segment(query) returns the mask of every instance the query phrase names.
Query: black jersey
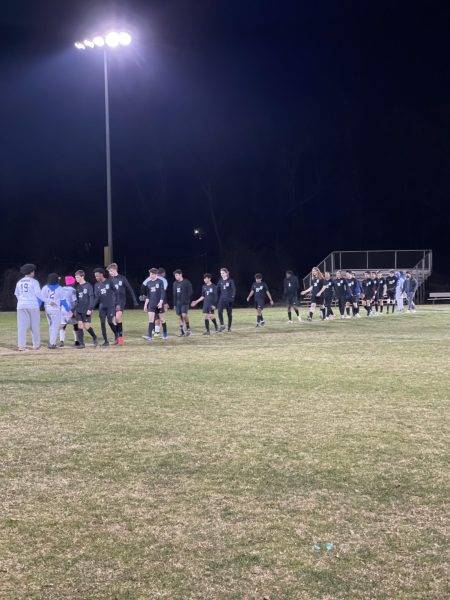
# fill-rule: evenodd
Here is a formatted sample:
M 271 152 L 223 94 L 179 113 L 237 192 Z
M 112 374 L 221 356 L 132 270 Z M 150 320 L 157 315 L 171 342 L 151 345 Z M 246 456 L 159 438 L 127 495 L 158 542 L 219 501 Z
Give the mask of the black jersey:
M 381 277 L 382 278 L 378 278 L 378 293 L 381 297 L 383 295 L 385 283 L 385 278 Z
M 193 292 L 192 284 L 188 279 L 184 279 L 180 281 L 175 281 L 173 284 L 173 293 L 174 305 L 189 305 Z
M 331 278 L 330 280 L 324 279 L 323 282 L 324 287 L 325 285 L 325 289 L 323 293 L 324 297 L 325 297 L 329 299 L 334 297 L 335 287 L 335 283 Z
M 366 279 L 364 279 L 362 283 L 362 288 L 364 295 L 366 298 L 370 298 L 374 295 L 375 289 L 374 280 L 370 278 Z
M 146 284 L 147 294 L 146 294 L 149 301 L 148 306 L 154 308 L 158 306 L 162 299 L 163 304 L 165 299 L 165 294 L 164 283 L 159 279 L 153 280 L 149 279 Z
M 99 304 L 99 308 L 110 309 L 115 307 L 117 303 L 117 296 L 115 287 L 113 283 L 110 279 L 106 279 L 104 282 L 97 281 L 94 286 L 94 295 L 95 299 L 94 306 L 95 308 Z
M 299 281 L 297 276 L 291 275 L 290 277 L 286 277 L 283 282 L 283 293 L 286 298 L 298 297 L 299 287 Z
M 386 279 L 386 282 L 387 290 L 391 291 L 395 291 L 396 290 L 397 282 L 397 277 L 394 275 L 390 276 L 389 275 Z
M 252 285 L 251 289 L 254 293 L 254 297 L 255 303 L 259 305 L 263 305 L 265 302 L 266 295 L 268 291 L 268 287 L 266 283 L 264 282 L 259 282 L 261 283 L 254 282 Z
M 209 284 L 203 284 L 202 289 L 201 295 L 204 299 L 203 304 L 204 309 L 209 308 L 217 304 L 217 286 L 213 283 Z
M 334 289 L 336 296 L 341 297 L 342 297 L 346 296 L 347 292 L 347 281 L 346 279 L 341 277 L 334 280 Z
M 351 296 L 349 297 L 356 296 L 358 293 L 358 281 L 353 277 L 349 279 L 346 279 L 347 289 L 347 296 Z
M 84 313 L 88 310 L 92 310 L 94 306 L 95 301 L 93 287 L 88 281 L 83 284 L 78 284 L 75 289 L 77 297 L 76 303 L 74 308 L 74 312 Z
M 135 293 L 128 280 L 124 275 L 119 275 L 115 276 L 110 276 L 109 279 L 112 283 L 116 291 L 117 300 L 117 304 L 125 305 L 126 299 L 126 290 L 128 290 L 132 298 L 133 304 L 136 305 L 138 304 Z
M 318 278 L 313 278 L 311 282 L 312 288 L 312 289 L 311 293 L 312 297 L 316 297 L 318 292 L 321 290 L 324 284 L 324 279 Z
M 225 279 L 220 279 L 217 284 L 218 299 L 220 303 L 233 302 L 235 298 L 236 292 L 236 288 L 233 280 L 229 278 Z

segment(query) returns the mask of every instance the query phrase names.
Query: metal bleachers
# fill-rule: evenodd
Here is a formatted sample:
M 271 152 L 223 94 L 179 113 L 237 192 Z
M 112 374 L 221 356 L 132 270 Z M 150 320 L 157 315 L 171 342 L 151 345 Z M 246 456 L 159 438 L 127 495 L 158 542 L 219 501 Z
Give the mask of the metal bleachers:
M 432 272 L 432 250 L 375 250 L 353 251 L 333 251 L 316 266 L 323 272 L 328 271 L 334 274 L 338 270 L 349 270 L 354 271 L 358 279 L 362 279 L 365 270 L 380 271 L 386 274 L 389 270 L 402 271 L 409 271 L 413 272 L 418 281 L 417 301 L 422 304 L 425 300 L 425 291 L 424 284 Z M 309 288 L 311 281 L 311 272 L 303 278 L 304 289 Z

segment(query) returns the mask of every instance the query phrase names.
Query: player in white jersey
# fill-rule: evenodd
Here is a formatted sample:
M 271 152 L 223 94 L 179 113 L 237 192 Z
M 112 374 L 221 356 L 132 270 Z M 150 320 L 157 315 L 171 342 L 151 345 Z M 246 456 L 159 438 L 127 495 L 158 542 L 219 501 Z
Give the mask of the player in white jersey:
M 78 325 L 70 315 L 76 303 L 77 297 L 76 292 L 73 286 L 75 285 L 76 281 L 74 277 L 69 275 L 70 276 L 65 276 L 64 281 L 65 284 L 62 288 L 62 292 L 66 301 L 70 308 L 70 312 L 66 311 L 64 305 L 61 306 L 61 325 L 59 333 L 60 343 L 60 347 L 64 347 L 65 343 L 65 334 L 67 325 L 72 323 L 74 331 L 74 341 L 76 346 L 79 345 L 76 332 L 78 329 Z
M 35 279 L 36 265 L 29 263 L 21 267 L 20 272 L 24 277 L 17 282 L 14 294 L 18 300 L 17 307 L 18 351 L 26 351 L 26 340 L 28 328 L 31 330 L 32 344 L 33 349 L 39 349 L 40 345 L 40 314 L 39 309 L 42 302 L 42 297 L 40 285 Z
M 69 313 L 71 309 L 64 296 L 63 289 L 59 284 L 59 277 L 57 273 L 50 273 L 48 276 L 47 283 L 42 289 L 42 297 L 49 326 L 49 336 L 48 349 L 56 349 L 56 343 L 61 321 L 61 306 L 64 306 L 65 311 Z

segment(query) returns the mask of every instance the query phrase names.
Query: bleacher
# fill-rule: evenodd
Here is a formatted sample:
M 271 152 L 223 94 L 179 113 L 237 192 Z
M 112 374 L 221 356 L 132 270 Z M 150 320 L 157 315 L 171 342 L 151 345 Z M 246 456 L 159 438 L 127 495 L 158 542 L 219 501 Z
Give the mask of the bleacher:
M 350 251 L 333 251 L 316 266 L 323 272 L 329 271 L 335 274 L 337 270 L 343 271 L 347 270 L 354 271 L 358 279 L 362 281 L 365 270 L 380 271 L 386 275 L 392 269 L 396 271 L 409 271 L 413 272 L 419 284 L 416 296 L 418 303 L 425 303 L 425 282 L 430 276 L 432 272 L 432 250 L 372 250 Z M 304 290 L 311 285 L 311 272 L 303 278 Z

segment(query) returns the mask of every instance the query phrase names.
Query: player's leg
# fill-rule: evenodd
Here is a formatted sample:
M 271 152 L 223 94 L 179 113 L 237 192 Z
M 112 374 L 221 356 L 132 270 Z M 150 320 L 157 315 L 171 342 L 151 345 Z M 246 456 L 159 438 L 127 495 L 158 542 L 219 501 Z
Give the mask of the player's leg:
M 292 306 L 288 301 L 287 306 L 287 311 L 288 319 L 288 323 L 292 323 Z
M 92 315 L 86 315 L 86 319 L 84 322 L 84 327 L 85 331 L 87 331 L 93 340 L 94 347 L 98 345 L 98 338 L 91 324 L 91 321 Z
M 76 333 L 77 334 L 77 338 L 78 344 L 77 348 L 83 348 L 85 347 L 84 338 L 84 322 L 83 324 L 84 314 L 82 313 L 77 313 L 77 321 L 78 329 Z
M 119 309 L 115 311 L 115 338 L 118 342 L 120 344 L 124 343 L 123 342 L 123 317 L 124 307 L 120 306 L 119 305 Z M 108 319 L 108 324 L 109 322 L 109 317 Z
M 114 345 L 120 344 L 121 346 L 123 343 L 123 336 L 118 334 L 117 328 L 117 324 L 115 322 L 115 315 L 114 311 L 108 311 L 106 316 L 108 323 L 109 326 L 114 336 Z
M 187 305 L 183 305 L 182 319 L 183 321 L 186 336 L 189 336 L 191 333 L 189 320 L 188 311 L 188 307 Z
M 210 309 L 209 315 L 208 315 L 210 320 L 214 326 L 216 334 L 218 331 L 218 326 L 217 321 L 215 317 L 215 314 L 213 309 Z
M 312 321 L 314 314 L 316 306 L 316 302 L 315 301 L 310 303 L 310 308 L 309 313 L 307 319 L 308 321 Z
M 218 316 L 220 324 L 220 332 L 226 331 L 225 330 L 224 321 L 223 312 L 225 308 L 225 303 L 221 302 L 219 302 L 218 309 Z
M 49 322 L 49 347 L 52 349 L 56 349 L 56 343 L 58 335 L 60 324 L 61 318 L 61 314 L 60 310 L 53 310 L 48 312 Z
M 106 319 L 107 315 L 106 313 L 106 309 L 100 307 L 99 314 L 102 336 L 104 341 L 102 345 L 103 346 L 109 346 L 109 342 L 107 334 L 106 325 Z
M 18 348 L 21 352 L 26 349 L 26 338 L 28 329 L 31 327 L 31 322 L 30 315 L 28 309 L 17 309 L 17 321 L 18 343 Z
M 29 309 L 30 315 L 30 323 L 33 349 L 39 349 L 41 344 L 40 323 L 40 312 L 38 308 L 34 309 Z
M 233 318 L 232 313 L 232 308 L 229 304 L 226 308 L 227 316 L 227 328 L 228 332 L 231 332 L 232 322 Z

